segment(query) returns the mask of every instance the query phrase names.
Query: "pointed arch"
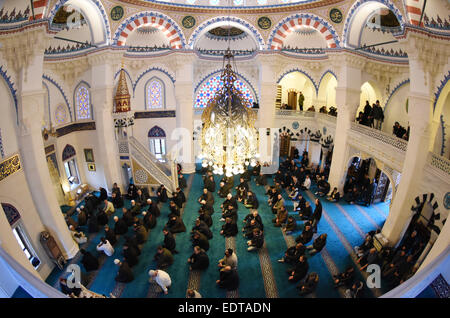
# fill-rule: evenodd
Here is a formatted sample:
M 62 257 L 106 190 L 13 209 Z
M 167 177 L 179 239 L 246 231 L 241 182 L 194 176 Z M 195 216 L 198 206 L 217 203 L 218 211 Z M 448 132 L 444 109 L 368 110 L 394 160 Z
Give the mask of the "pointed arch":
M 146 83 L 144 87 L 145 97 L 145 109 L 147 110 L 158 109 L 162 109 L 166 108 L 166 90 L 165 86 L 164 81 L 156 76 L 152 76 Z
M 312 76 L 305 71 L 301 69 L 297 68 L 292 68 L 281 74 L 277 81 L 277 84 L 279 84 L 282 79 L 288 74 L 293 72 L 297 72 L 301 73 L 307 77 L 312 83 L 315 89 L 317 95 L 318 88 L 319 88 L 317 84 L 312 77 Z
M 239 28 L 244 29 L 248 34 L 252 35 L 258 46 L 259 50 L 263 50 L 265 45 L 263 38 L 257 29 L 250 23 L 240 18 L 236 17 L 224 16 L 220 16 L 208 20 L 204 22 L 196 28 L 190 37 L 187 46 L 188 48 L 193 49 L 196 42 L 204 33 L 215 27 L 222 25 L 226 23 Z
M 150 129 L 148 133 L 148 137 L 166 137 L 166 135 L 165 131 L 161 128 L 158 126 L 156 125 Z
M 280 21 L 271 31 L 267 45 L 267 49 L 278 50 L 282 48 L 285 38 L 294 30 L 302 26 L 309 26 L 319 31 L 325 39 L 328 48 L 336 48 L 340 47 L 340 41 L 337 33 L 333 26 L 324 19 L 314 14 L 305 14 L 301 13 L 301 14 L 292 15 Z
M 90 91 L 90 86 L 86 81 L 82 81 L 75 87 L 74 94 L 74 108 L 75 120 L 93 119 L 92 107 Z
M 122 22 L 116 31 L 113 38 L 113 44 L 119 46 L 125 46 L 128 36 L 137 28 L 142 25 L 148 25 L 157 28 L 163 32 L 167 38 L 172 49 L 183 49 L 186 45 L 185 39 L 181 29 L 176 22 L 166 15 L 158 12 L 148 11 L 133 15 Z

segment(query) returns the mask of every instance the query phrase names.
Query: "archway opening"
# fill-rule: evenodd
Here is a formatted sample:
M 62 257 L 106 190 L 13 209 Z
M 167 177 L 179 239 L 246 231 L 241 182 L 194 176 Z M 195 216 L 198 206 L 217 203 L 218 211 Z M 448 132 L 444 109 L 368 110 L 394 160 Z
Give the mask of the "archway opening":
M 316 92 L 315 87 L 311 79 L 304 74 L 298 71 L 293 71 L 283 76 L 283 77 L 279 82 L 279 91 L 281 91 L 280 105 L 279 108 L 281 109 L 296 110 L 300 110 L 304 111 L 308 109 L 313 105 L 313 101 L 316 96 Z M 303 94 L 303 98 L 301 97 Z
M 328 72 L 322 77 L 320 84 L 319 82 L 319 87 L 317 101 L 319 107 L 325 106 L 328 112 L 330 107 L 334 107 L 338 109 L 336 102 L 336 95 L 337 79 L 332 73 Z
M 435 106 L 433 118 L 433 125 L 434 141 L 434 145 L 431 151 L 448 159 L 450 159 L 450 139 L 449 135 L 450 129 L 450 82 L 447 82 L 441 91 L 436 101 Z

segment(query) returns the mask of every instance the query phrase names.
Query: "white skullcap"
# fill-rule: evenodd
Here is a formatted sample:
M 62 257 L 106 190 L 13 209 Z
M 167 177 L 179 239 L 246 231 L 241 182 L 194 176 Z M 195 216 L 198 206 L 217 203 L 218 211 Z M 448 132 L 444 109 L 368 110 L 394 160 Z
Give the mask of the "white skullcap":
M 142 214 L 143 215 L 145 216 L 147 213 L 146 211 L 143 211 Z
M 132 203 L 136 201 L 135 200 L 131 200 Z
M 114 219 L 116 221 L 119 219 L 118 216 L 114 216 L 113 220 Z
M 120 260 L 119 259 L 115 259 L 114 261 L 114 265 L 115 263 L 116 265 L 120 263 Z
M 154 270 L 150 270 L 149 272 L 149 276 L 153 277 L 156 273 L 156 271 Z
M 81 205 L 80 208 L 83 209 L 84 209 L 84 205 Z
M 206 204 L 206 202 L 207 201 L 203 200 L 202 199 L 201 204 Z
M 151 199 L 147 199 L 147 202 L 152 202 L 152 200 Z
M 80 208 L 77 208 L 76 210 L 77 212 L 81 212 Z

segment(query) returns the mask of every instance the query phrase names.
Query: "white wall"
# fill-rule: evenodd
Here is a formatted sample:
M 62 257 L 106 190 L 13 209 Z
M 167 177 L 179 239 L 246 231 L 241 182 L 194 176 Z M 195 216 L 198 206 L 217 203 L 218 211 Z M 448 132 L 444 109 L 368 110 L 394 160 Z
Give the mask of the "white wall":
M 397 120 L 406 130 L 408 126 L 408 114 L 406 111 L 406 103 L 407 97 L 409 93 L 409 84 L 405 84 L 397 90 L 391 98 L 388 104 L 384 110 L 384 114 L 385 118 L 383 123 L 382 130 L 388 133 L 392 134 L 392 128 Z

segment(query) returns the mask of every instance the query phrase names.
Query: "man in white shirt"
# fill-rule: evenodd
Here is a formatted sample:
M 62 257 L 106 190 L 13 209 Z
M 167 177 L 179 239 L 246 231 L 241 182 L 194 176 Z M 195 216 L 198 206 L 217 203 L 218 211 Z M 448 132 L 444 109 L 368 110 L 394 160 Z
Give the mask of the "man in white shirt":
M 162 289 L 165 295 L 169 294 L 168 293 L 168 288 L 170 288 L 171 284 L 171 279 L 169 275 L 169 274 L 164 271 L 160 270 L 150 270 L 149 273 L 150 278 L 148 282 L 152 282 L 153 279 Z
M 104 200 L 105 206 L 104 212 L 109 216 L 110 215 L 114 213 L 115 211 L 113 203 L 107 200 Z
M 309 190 L 309 189 L 311 185 L 311 180 L 309 176 L 310 175 L 307 175 L 304 182 L 303 183 L 302 187 L 301 187 L 303 191 L 308 190 Z
M 97 245 L 96 250 L 100 252 L 104 252 L 107 256 L 112 256 L 114 253 L 114 249 L 110 243 L 109 242 L 105 237 L 101 237 L 101 242 Z

